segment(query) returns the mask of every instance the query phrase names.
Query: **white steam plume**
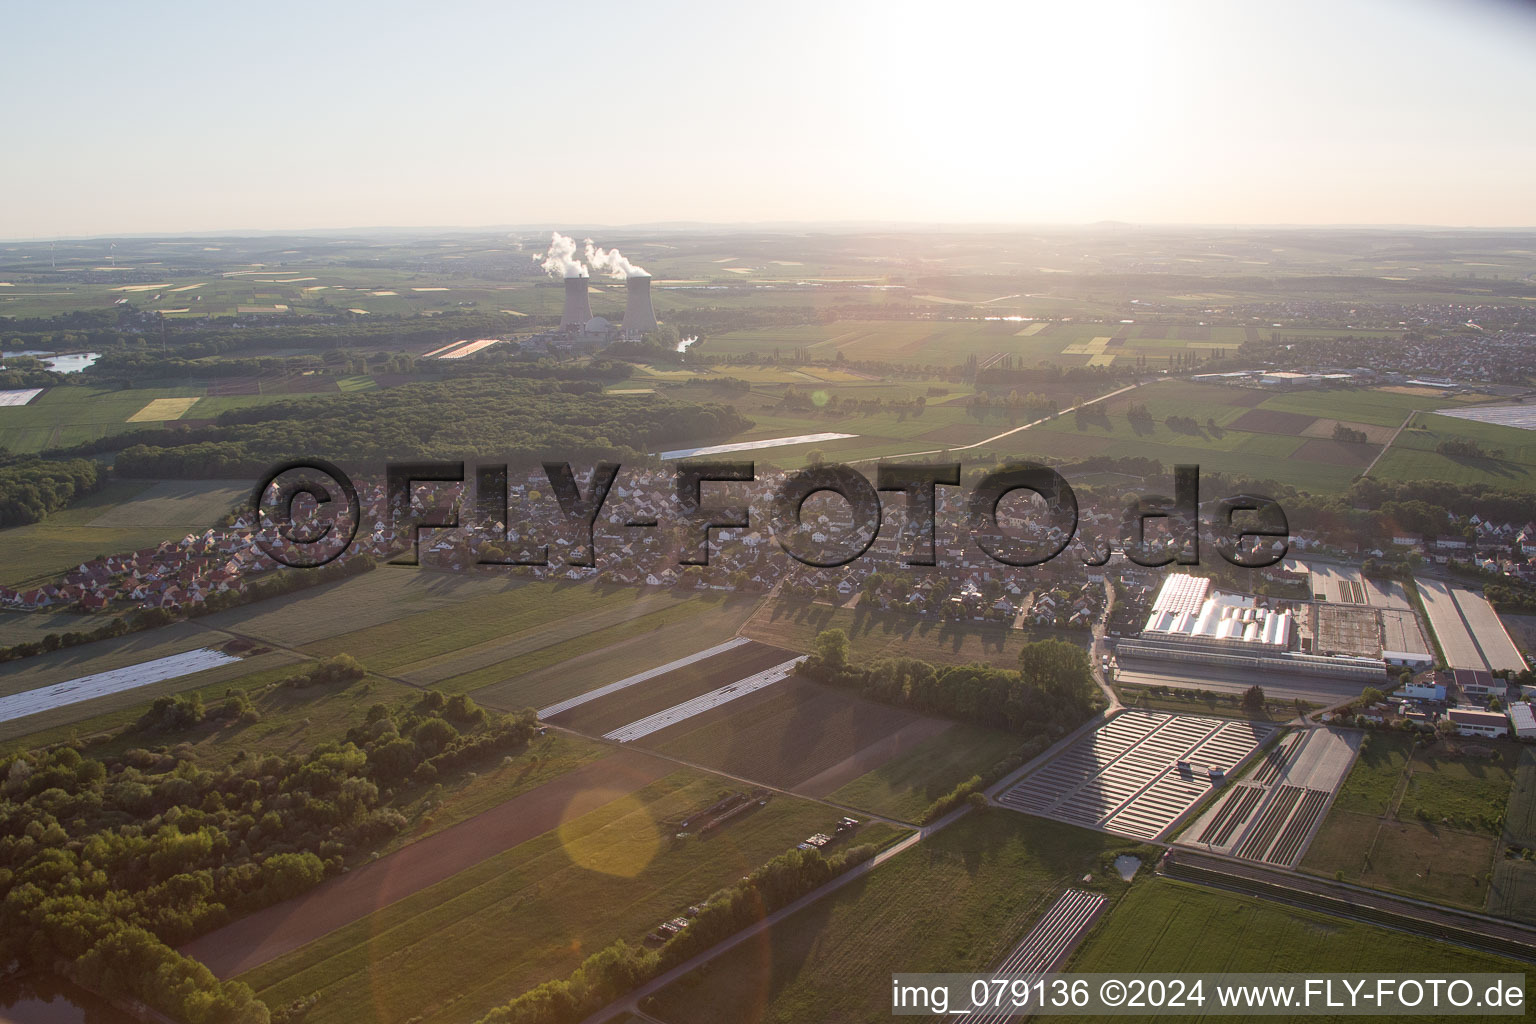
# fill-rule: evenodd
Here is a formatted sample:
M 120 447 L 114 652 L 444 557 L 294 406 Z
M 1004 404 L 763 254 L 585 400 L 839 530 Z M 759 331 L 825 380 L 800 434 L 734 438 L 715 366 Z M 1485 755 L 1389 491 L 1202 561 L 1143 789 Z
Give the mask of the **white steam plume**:
M 550 244 L 544 256 L 534 255 L 533 259 L 550 275 L 556 277 L 589 277 L 589 270 L 576 258 L 577 244 L 573 238 L 564 236 L 557 232 L 552 232 Z
M 584 253 L 587 261 L 596 270 L 607 273 L 610 277 L 619 278 L 634 276 L 650 276 L 646 270 L 633 264 L 616 249 L 604 250 L 595 246 L 591 238 L 584 241 Z

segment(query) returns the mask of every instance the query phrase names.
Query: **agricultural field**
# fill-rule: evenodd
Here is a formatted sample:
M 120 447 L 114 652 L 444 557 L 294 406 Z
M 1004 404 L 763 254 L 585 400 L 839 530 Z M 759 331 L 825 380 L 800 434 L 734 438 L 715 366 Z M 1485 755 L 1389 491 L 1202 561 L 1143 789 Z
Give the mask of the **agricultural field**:
M 955 622 L 895 613 L 843 608 L 781 596 L 757 611 L 742 629 L 743 634 L 766 643 L 801 651 L 810 650 L 817 634 L 826 629 L 842 628 L 849 637 L 853 659 L 862 663 L 881 657 L 911 657 L 939 664 L 963 664 L 976 662 L 1016 668 L 1019 651 L 1026 642 L 1041 638 L 1027 630 L 1015 630 L 1005 623 Z
M 973 776 L 984 772 L 1019 749 L 1020 738 L 1012 734 L 963 723 L 955 723 L 946 730 L 828 794 L 830 800 L 900 820 L 915 822 L 930 804 Z
M 1536 925 L 1536 859 L 1536 804 L 1536 752 L 1527 747 L 1521 750 L 1505 814 L 1503 837 L 1504 851 L 1495 866 L 1489 894 L 1488 911 Z
M 1391 480 L 1432 480 L 1459 484 L 1484 483 L 1514 490 L 1536 490 L 1536 433 L 1524 429 L 1425 413 L 1415 415 L 1372 472 L 1373 477 Z M 1486 453 L 1484 457 L 1445 455 L 1435 449 L 1446 441 L 1474 442 Z
M 991 285 L 968 289 L 953 282 L 939 294 L 916 294 L 918 304 L 995 306 L 985 319 L 975 316 L 950 320 L 898 321 L 839 320 L 833 323 L 732 331 L 708 339 L 709 352 L 728 355 L 801 353 L 810 359 L 842 359 L 916 365 L 957 365 L 973 357 L 984 364 L 990 359 L 1009 356 L 1026 367 L 1049 361 L 1062 366 L 1129 364 L 1156 370 L 1172 366 L 1175 355 L 1202 362 L 1218 359 L 1237 348 L 1249 337 L 1246 328 L 1032 320 L 1009 313 L 1021 304 L 1006 304 L 1018 295 L 998 294 Z M 1043 302 L 1030 306 L 1045 314 Z
M 1074 972 L 1206 972 L 1304 973 L 1325 964 L 1331 972 L 1525 972 L 1527 965 L 1415 935 L 1157 877 L 1136 883 L 1089 936 L 1067 967 Z
M 1278 394 L 1258 389 L 1170 380 L 1158 381 L 1093 407 L 1082 415 L 1065 415 L 988 447 L 1041 457 L 1078 458 L 1101 454 L 1155 458 L 1167 465 L 1182 463 L 1201 465 L 1202 469 L 1277 481 L 1311 491 L 1342 490 L 1370 465 L 1381 450 L 1380 445 L 1413 409 L 1447 402 L 1357 389 Z M 1330 436 L 1335 422 L 1363 432 L 1377 443 L 1338 442 Z M 1145 406 L 1153 422 L 1139 428 L 1125 415 L 1132 404 Z M 1175 429 L 1166 423 L 1170 415 L 1194 419 L 1194 427 Z
M 51 578 L 97 556 L 136 550 L 207 529 L 249 496 L 250 484 L 236 481 L 166 481 L 114 480 L 98 491 L 37 523 L 0 530 L 0 583 L 15 587 Z
M 1501 844 L 1502 824 L 1514 777 L 1511 766 L 1521 749 L 1510 743 L 1490 742 L 1473 746 L 1499 752 L 1497 760 L 1440 743 L 1416 750 L 1408 737 L 1371 735 L 1300 866 L 1302 870 L 1419 898 L 1481 910 L 1488 900 L 1490 872 Z
M 739 681 L 793 659 L 795 653 L 767 645 L 750 642 L 741 646 L 646 680 L 550 716 L 548 720 L 566 728 L 594 736 L 601 735 Z
M 882 1022 L 890 1019 L 890 973 L 984 971 L 1000 960 L 1068 885 L 1117 897 L 1128 888 L 1107 866 L 1116 854 L 1141 850 L 1126 839 L 995 810 L 968 813 L 960 821 L 896 856 L 865 876 L 663 989 L 641 1008 L 670 1024 L 715 1024 L 723 1007 L 753 1007 L 753 1019 L 764 1024 L 797 1024 L 804 1021 Z
M 535 580 L 494 574 L 468 575 L 405 567 L 383 566 L 359 577 L 203 619 L 204 624 L 296 648 L 312 658 L 349 652 L 375 671 L 411 684 L 474 694 L 477 700 L 499 710 L 544 706 L 733 636 L 759 599 L 729 594 Z
M 304 660 L 291 652 L 241 644 L 228 635 L 184 622 L 157 629 L 52 652 L 9 665 L 0 684 L 0 697 L 148 662 L 208 646 L 240 653 L 239 660 L 189 674 L 0 723 L 0 744 L 16 741 L 41 742 L 40 737 L 66 738 L 70 731 L 98 731 L 133 720 L 156 696 L 203 689 L 223 695 L 224 689 L 244 676 L 269 670 L 292 670 Z
M 26 405 L 0 408 L 0 443 L 16 453 L 31 453 L 77 445 L 127 431 L 156 429 L 170 422 L 206 421 L 230 409 L 286 399 L 321 388 L 336 391 L 333 378 L 314 378 L 301 382 L 295 378 L 267 381 L 265 388 L 252 378 L 254 393 L 221 397 L 214 395 L 214 385 L 191 385 L 171 383 L 130 388 L 120 388 L 86 384 L 53 386 Z
M 894 746 L 914 745 L 948 727 L 950 723 L 868 700 L 795 677 L 791 678 L 647 736 L 639 743 L 672 757 L 773 786 L 817 793 L 818 777 L 860 755 L 865 749 L 901 734 Z M 900 751 L 881 746 L 886 757 Z
M 1505 814 L 1504 839 L 1508 844 L 1528 849 L 1536 849 L 1536 750 L 1527 747 L 1521 750 Z
M 632 792 L 612 791 L 605 802 L 557 826 L 241 976 L 270 1005 L 282 1005 L 313 991 L 321 998 L 307 1018 L 315 1024 L 420 1019 L 427 1024 L 473 1021 L 510 996 L 572 970 L 586 954 L 622 937 L 634 943 L 655 925 L 836 820 L 836 812 L 824 806 L 782 796 L 704 839 L 673 840 L 663 824 L 711 803 L 728 783 L 702 772 L 679 769 Z

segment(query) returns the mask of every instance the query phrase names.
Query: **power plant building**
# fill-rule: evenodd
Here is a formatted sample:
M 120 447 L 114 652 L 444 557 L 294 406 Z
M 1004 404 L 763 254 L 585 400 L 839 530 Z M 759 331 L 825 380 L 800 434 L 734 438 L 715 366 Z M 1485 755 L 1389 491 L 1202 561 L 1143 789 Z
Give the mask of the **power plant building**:
M 626 278 L 626 306 L 622 324 L 622 332 L 625 338 L 636 339 L 649 332 L 655 331 L 658 325 L 652 304 L 650 291 L 651 277 L 647 275 L 631 275 Z
M 588 293 L 588 278 L 584 276 L 566 276 L 564 280 L 564 305 L 560 324 L 561 328 L 580 328 L 593 318 Z

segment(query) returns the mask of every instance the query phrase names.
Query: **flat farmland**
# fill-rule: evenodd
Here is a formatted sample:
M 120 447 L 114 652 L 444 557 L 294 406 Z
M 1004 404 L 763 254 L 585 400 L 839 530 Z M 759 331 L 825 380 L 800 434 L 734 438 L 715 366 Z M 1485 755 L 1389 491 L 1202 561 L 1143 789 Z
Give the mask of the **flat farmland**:
M 121 389 L 84 385 L 52 387 L 25 406 L 0 408 L 0 442 L 13 452 L 27 453 L 75 445 L 125 431 L 157 426 L 157 422 L 130 422 L 131 418 L 156 399 L 199 398 L 204 391 L 196 387 L 173 387 Z
M 1391 480 L 1433 480 L 1460 484 L 1485 483 L 1505 488 L 1525 490 L 1536 489 L 1536 433 L 1523 429 L 1429 414 L 1416 414 L 1373 470 L 1373 476 Z M 1447 455 L 1437 451 L 1438 446 L 1449 441 L 1471 442 L 1482 448 L 1483 456 Z
M 530 639 L 535 648 L 594 634 L 605 626 L 642 620 L 653 613 L 687 604 L 693 595 L 665 589 L 530 580 L 513 583 L 503 581 L 501 588 L 479 588 L 463 602 L 416 612 L 376 625 L 328 636 L 305 645 L 304 652 L 316 656 L 348 652 L 377 669 L 434 685 L 469 678 L 486 669 L 496 671 L 503 660 L 528 653 Z M 375 574 L 393 571 L 382 567 Z
M 889 1022 L 891 972 L 986 971 L 1002 959 L 1068 885 L 1117 898 L 1128 887 L 1105 866 L 1116 854 L 1136 849 L 1127 839 L 994 810 L 975 811 L 855 881 L 666 987 L 642 1008 L 669 1024 L 717 1024 L 723 1007 L 750 1007 L 739 1017 L 763 1024 L 799 1024 L 806 1021 Z M 1092 883 L 1080 882 L 1086 872 L 1093 875 Z
M 1504 839 L 1509 844 L 1529 849 L 1536 849 L 1536 751 L 1525 747 L 1521 751 L 1505 815 Z
M 1475 756 L 1443 743 L 1416 750 L 1409 738 L 1371 734 L 1299 867 L 1304 871 L 1452 905 L 1482 909 L 1489 899 L 1488 878 L 1501 843 L 1502 824 L 1515 773 L 1509 767 L 1518 757 L 1519 748 L 1511 743 L 1487 743 L 1503 753 L 1501 760 Z
M 177 481 L 111 480 L 102 489 L 37 523 L 0 530 L 0 582 L 12 586 L 50 578 L 96 556 L 137 550 L 208 529 L 249 496 L 249 481 Z
M 1304 973 L 1325 963 L 1332 972 L 1525 972 L 1526 965 L 1424 937 L 1158 877 L 1137 882 L 1081 947 L 1069 965 L 1073 972 L 1183 972 L 1206 971 L 1277 973 Z M 1179 1016 L 1165 1019 L 1192 1020 L 1200 1018 Z M 1125 1019 L 1106 1016 L 1104 1022 Z
M 813 359 L 832 359 L 840 354 L 848 359 L 926 365 L 958 365 L 973 355 L 982 360 L 999 352 L 1022 358 L 1029 365 L 1051 357 L 1064 364 L 1086 364 L 1087 358 L 1061 357 L 1062 340 L 1049 337 L 1050 331 L 1020 337 L 1021 323 L 1006 321 L 844 321 L 829 324 L 757 329 L 728 332 L 708 339 L 711 354 L 736 355 L 802 349 Z
M 852 656 L 859 662 L 886 656 L 912 657 L 940 664 L 962 664 L 976 662 L 1014 668 L 1024 643 L 1038 637 L 1025 630 L 1013 630 L 1008 624 L 940 621 L 906 614 L 842 608 L 780 596 L 754 614 L 742 629 L 743 635 L 795 651 L 809 651 L 819 631 L 841 627 L 850 639 Z
M 303 659 L 285 651 L 259 650 L 245 652 L 239 660 L 189 674 L 0 723 L 0 742 L 43 737 L 66 737 L 70 731 L 86 728 L 93 732 L 132 721 L 158 696 L 197 690 L 222 695 L 225 689 L 252 673 L 294 671 Z M 118 670 L 206 647 L 221 648 L 231 637 L 184 622 L 162 628 L 53 652 L 10 665 L 0 686 L 0 695 L 9 695 L 105 672 Z
M 566 620 L 510 638 L 498 649 L 508 660 L 448 677 L 433 685 L 456 692 L 470 692 L 482 701 L 503 708 L 542 707 L 571 697 L 633 672 L 635 667 L 667 663 L 683 653 L 718 643 L 734 635 L 758 599 L 712 592 L 697 594 L 675 591 L 658 594 L 632 591 L 635 604 L 610 608 L 602 615 L 584 616 L 579 622 Z
M 242 976 L 269 1005 L 278 1006 L 314 991 L 321 997 L 306 1019 L 314 1024 L 373 1022 L 384 1024 L 415 1018 L 429 1024 L 469 1023 L 514 995 L 575 968 L 585 956 L 619 938 L 636 943 L 651 928 L 813 833 L 836 823 L 835 810 L 783 795 L 703 839 L 674 840 L 662 824 L 713 802 L 726 782 L 706 773 L 683 769 L 630 791 L 591 792 L 574 817 L 423 890 L 412 893 Z
M 1490 885 L 1487 912 L 1530 924 L 1536 924 L 1536 861 L 1506 856 L 1497 862 Z
M 383 862 L 370 862 L 301 895 L 253 913 L 192 941 L 186 951 L 223 978 L 244 973 L 388 905 L 447 879 L 508 848 L 515 846 L 664 777 L 671 767 L 667 762 L 625 751 L 579 766 L 480 813 L 401 847 Z
M 794 658 L 794 652 L 754 642 L 749 643 L 603 696 L 552 716 L 550 721 L 575 731 L 597 736 L 741 680 Z
M 0 530 L 0 583 L 15 587 L 34 581 L 42 582 L 97 556 L 154 546 L 163 540 L 183 536 L 186 530 L 179 526 L 106 527 L 91 525 L 101 516 L 112 512 L 149 488 L 152 482 L 114 480 L 96 492 L 39 522 Z
M 793 676 L 781 682 L 647 736 L 638 743 L 668 755 L 734 775 L 784 788 L 796 787 L 884 739 L 918 723 L 938 720 L 867 700 Z
M 1189 463 L 1235 475 L 1274 480 L 1313 492 L 1344 490 L 1377 455 L 1380 444 L 1423 399 L 1371 390 L 1344 389 L 1294 394 L 1273 394 L 1257 389 L 1169 380 L 1158 382 L 1094 407 L 1088 414 L 1063 416 L 1000 442 L 994 447 L 1014 453 L 1071 458 L 1111 450 L 1117 455 L 1156 458 L 1166 465 Z M 1364 432 L 1372 442 L 1334 442 L 1330 433 L 1336 422 Z M 1153 422 L 1134 426 L 1125 413 L 1133 404 L 1145 406 Z M 1174 429 L 1165 422 L 1174 415 L 1192 418 L 1195 425 Z M 1099 443 L 1094 451 L 1081 451 L 1064 441 L 1068 438 Z
M 1020 736 L 964 723 L 955 723 L 937 735 L 838 788 L 827 796 L 831 800 L 904 821 L 915 821 L 931 803 L 974 775 L 984 772 L 1020 748 Z
M 201 618 L 206 625 L 272 643 L 302 648 L 342 634 L 358 634 L 369 628 L 422 613 L 477 603 L 524 587 L 530 582 L 487 575 L 454 574 L 412 567 L 382 565 L 371 572 L 284 595 L 281 601 L 266 601 Z
M 241 480 L 216 480 L 182 481 L 158 481 L 90 521 L 91 527 L 132 529 L 155 528 L 203 530 L 218 522 L 237 505 L 248 508 L 253 482 Z

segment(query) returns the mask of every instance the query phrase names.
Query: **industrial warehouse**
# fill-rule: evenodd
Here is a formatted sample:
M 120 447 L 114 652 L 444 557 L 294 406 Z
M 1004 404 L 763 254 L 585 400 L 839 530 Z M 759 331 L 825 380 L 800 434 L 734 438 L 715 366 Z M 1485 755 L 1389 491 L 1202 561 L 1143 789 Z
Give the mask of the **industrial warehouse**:
M 1172 661 L 1233 669 L 1253 669 L 1316 676 L 1372 680 L 1383 679 L 1386 671 L 1379 643 L 1371 654 L 1361 646 L 1338 652 L 1316 644 L 1315 607 L 1302 602 L 1299 608 L 1262 604 L 1263 598 L 1215 591 L 1209 579 L 1185 574 L 1171 574 L 1164 579 L 1142 632 L 1135 638 L 1123 640 L 1117 645 L 1117 657 Z M 1303 613 L 1307 619 L 1309 636 L 1303 637 L 1297 623 Z

